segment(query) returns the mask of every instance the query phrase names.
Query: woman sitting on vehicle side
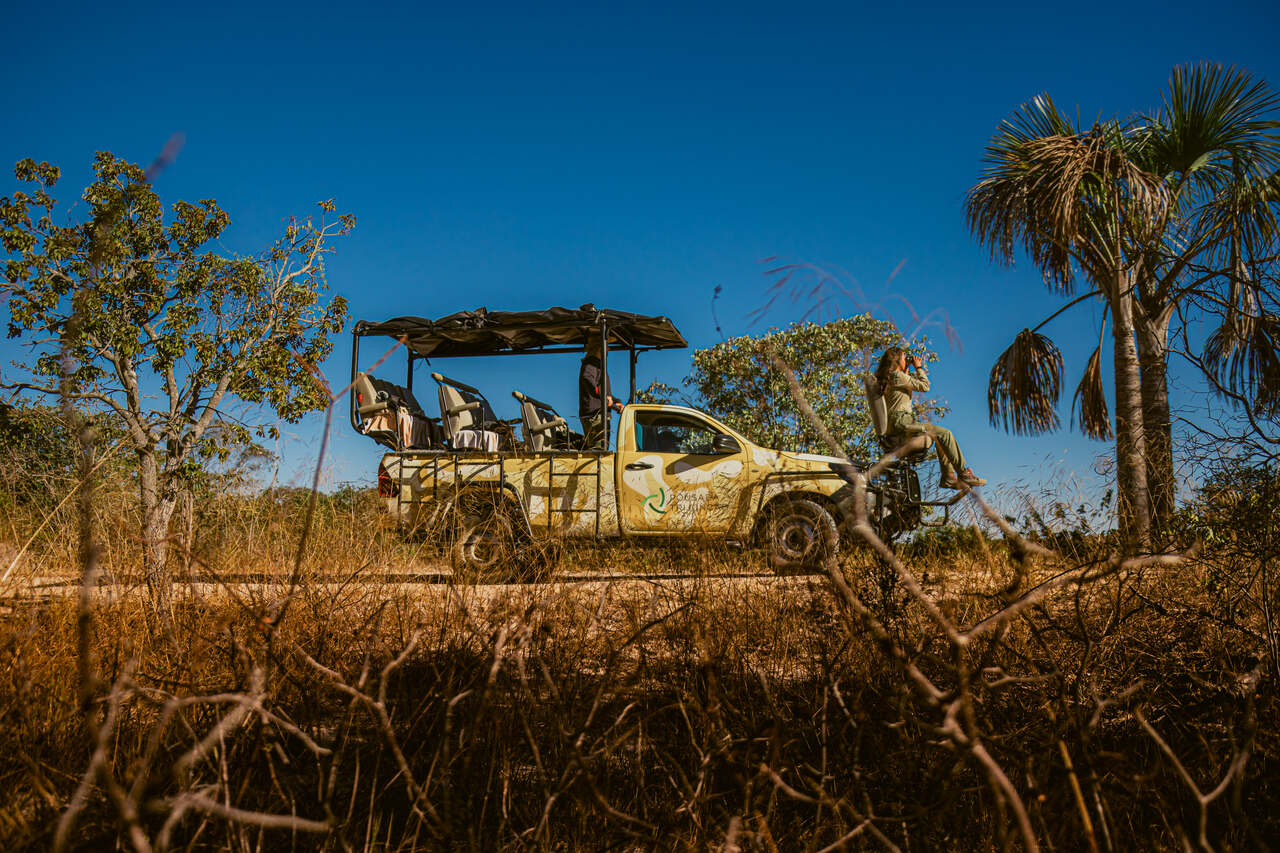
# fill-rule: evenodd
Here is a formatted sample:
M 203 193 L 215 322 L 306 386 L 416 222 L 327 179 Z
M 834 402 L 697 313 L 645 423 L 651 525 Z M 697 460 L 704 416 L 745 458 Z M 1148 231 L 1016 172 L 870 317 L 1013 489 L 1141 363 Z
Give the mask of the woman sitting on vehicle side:
M 908 434 L 925 433 L 933 437 L 937 447 L 940 472 L 940 486 L 952 489 L 985 485 L 986 480 L 978 477 L 966 464 L 962 453 L 951 431 L 939 426 L 922 422 L 915 418 L 911 398 L 913 392 L 925 392 L 931 389 L 923 359 L 918 356 L 911 356 L 909 366 L 906 350 L 900 347 L 890 347 L 882 356 L 875 374 L 886 408 L 889 434 L 899 433 Z M 907 373 L 910 365 L 916 372 L 914 376 Z

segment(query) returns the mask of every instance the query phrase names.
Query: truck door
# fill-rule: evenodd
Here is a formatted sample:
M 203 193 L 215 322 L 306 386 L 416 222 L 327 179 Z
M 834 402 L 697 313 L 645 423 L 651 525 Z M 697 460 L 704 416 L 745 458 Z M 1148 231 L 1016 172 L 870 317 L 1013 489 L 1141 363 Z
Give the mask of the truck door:
M 655 408 L 630 411 L 632 418 L 624 419 L 618 443 L 619 508 L 625 533 L 690 533 L 725 534 L 743 510 L 744 485 L 749 473 L 747 449 L 734 439 L 715 449 L 716 436 L 726 433 L 712 422 L 688 410 Z

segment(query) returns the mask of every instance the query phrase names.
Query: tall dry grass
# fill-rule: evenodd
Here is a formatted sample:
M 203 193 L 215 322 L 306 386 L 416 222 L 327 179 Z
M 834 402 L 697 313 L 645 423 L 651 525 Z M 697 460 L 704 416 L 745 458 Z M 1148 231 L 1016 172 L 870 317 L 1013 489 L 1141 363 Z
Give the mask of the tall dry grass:
M 1058 850 L 1261 849 L 1280 832 L 1276 675 L 1264 651 L 1267 622 L 1258 610 L 1224 612 L 1198 561 L 1126 561 L 1101 552 L 1072 560 L 981 537 L 953 548 L 902 550 L 923 599 L 865 549 L 855 551 L 827 577 L 735 578 L 762 565 L 753 554 L 728 551 L 589 549 L 568 552 L 560 577 L 631 567 L 638 578 L 497 587 L 395 583 L 392 575 L 441 565 L 427 545 L 401 541 L 367 492 L 319 501 L 305 555 L 305 584 L 259 583 L 289 574 L 305 507 L 299 495 L 211 496 L 194 509 L 191 541 L 180 522 L 175 563 L 200 583 L 179 584 L 170 613 L 158 613 L 134 578 L 141 559 L 124 501 L 114 504 L 109 488 L 97 503 L 104 574 L 127 582 L 86 590 L 86 602 L 7 583 L 0 633 L 0 836 L 9 848 L 430 850 L 461 849 L 989 850 L 1036 846 Z M 53 523 L 35 540 L 18 577 L 30 579 L 32 561 L 59 559 L 75 529 Z M 11 508 L 4 529 L 28 533 L 36 518 Z M 1214 552 L 1219 576 L 1233 557 Z M 1059 586 L 1030 602 L 1046 580 Z

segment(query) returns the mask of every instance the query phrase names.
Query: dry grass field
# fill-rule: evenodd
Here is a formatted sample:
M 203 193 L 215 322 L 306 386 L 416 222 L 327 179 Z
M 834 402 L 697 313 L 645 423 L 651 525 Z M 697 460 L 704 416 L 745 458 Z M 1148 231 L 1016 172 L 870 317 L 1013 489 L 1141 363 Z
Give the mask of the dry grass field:
M 79 583 L 75 508 L 6 504 L 0 612 L 0 839 L 6 849 L 321 850 L 1255 850 L 1280 836 L 1280 760 L 1272 578 L 1249 553 L 1223 541 L 1190 559 L 1120 560 L 1097 540 L 1064 557 L 1002 540 L 901 549 L 898 569 L 855 547 L 827 574 L 773 579 L 757 554 L 729 550 L 579 549 L 566 553 L 554 583 L 480 587 L 397 581 L 396 574 L 432 580 L 443 564 L 425 545 L 402 541 L 366 492 L 321 499 L 292 584 L 306 495 L 206 496 L 176 520 L 173 600 L 159 612 L 140 581 L 140 546 L 126 494 L 105 488 L 92 506 L 101 584 L 81 593 L 32 585 Z

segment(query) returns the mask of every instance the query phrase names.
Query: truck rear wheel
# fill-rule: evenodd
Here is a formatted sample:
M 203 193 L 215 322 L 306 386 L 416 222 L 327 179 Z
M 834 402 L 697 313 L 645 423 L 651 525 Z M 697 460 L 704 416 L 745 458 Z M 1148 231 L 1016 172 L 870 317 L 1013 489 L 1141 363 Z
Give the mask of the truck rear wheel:
M 455 576 L 458 580 L 468 583 L 501 582 L 513 574 L 516 567 L 516 542 L 515 528 L 509 515 L 500 511 L 491 511 L 480 514 L 470 514 L 463 517 L 459 523 L 457 536 L 451 550 L 451 562 Z
M 779 504 L 770 514 L 766 530 L 770 565 L 779 574 L 821 570 L 826 559 L 837 554 L 839 546 L 839 532 L 833 517 L 825 508 L 812 500 L 796 499 Z
M 560 542 L 550 539 L 530 539 L 527 533 L 522 533 L 519 520 L 500 508 L 488 511 L 475 512 L 463 516 L 451 549 L 451 560 L 455 578 L 460 582 L 473 583 L 548 582 L 560 557 Z

